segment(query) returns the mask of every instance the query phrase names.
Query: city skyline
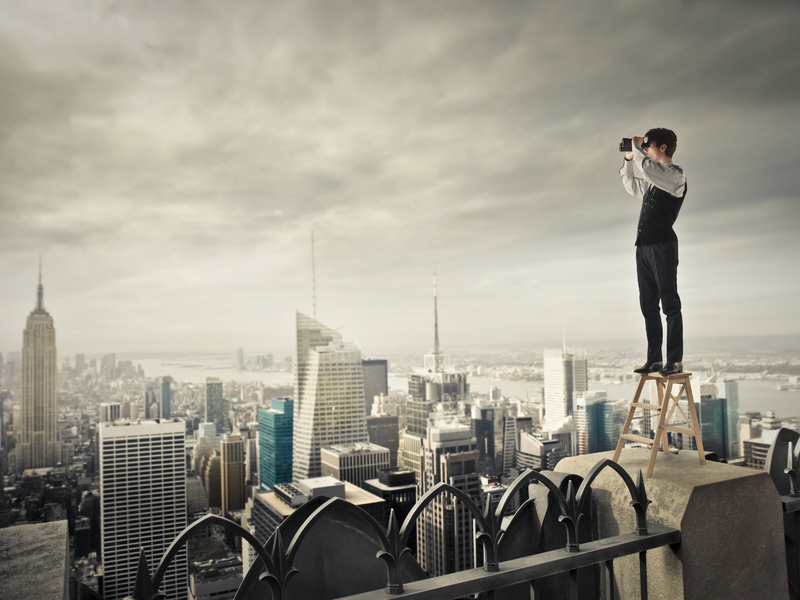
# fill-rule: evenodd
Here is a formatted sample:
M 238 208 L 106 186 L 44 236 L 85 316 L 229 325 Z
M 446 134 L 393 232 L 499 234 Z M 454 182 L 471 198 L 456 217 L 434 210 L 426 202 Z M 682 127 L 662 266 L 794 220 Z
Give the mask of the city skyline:
M 25 6 L 2 0 L 0 72 L 8 83 L 0 107 L 4 176 L 0 181 L 0 272 L 5 297 L 0 320 L 0 350 L 16 350 L 35 284 L 38 258 L 43 255 L 49 309 L 59 317 L 59 354 L 205 349 L 292 348 L 295 310 L 312 312 L 310 230 L 315 230 L 317 318 L 343 330 L 369 356 L 390 346 L 427 350 L 431 344 L 429 276 L 438 273 L 442 339 L 446 349 L 489 343 L 521 344 L 560 339 L 563 322 L 570 340 L 645 338 L 635 284 L 633 245 L 638 206 L 627 197 L 618 179 L 618 140 L 660 125 L 675 129 L 679 142 L 674 161 L 684 168 L 691 187 L 676 227 L 681 243 L 679 278 L 688 341 L 692 337 L 800 334 L 793 307 L 800 280 L 794 261 L 800 253 L 800 207 L 791 167 L 800 156 L 792 137 L 800 118 L 800 67 L 793 44 L 800 8 L 793 3 L 617 3 L 612 8 L 591 3 L 471 3 L 430 7 L 429 3 L 238 3 L 225 9 L 206 1 L 188 8 L 148 3 L 110 8 L 102 4 Z

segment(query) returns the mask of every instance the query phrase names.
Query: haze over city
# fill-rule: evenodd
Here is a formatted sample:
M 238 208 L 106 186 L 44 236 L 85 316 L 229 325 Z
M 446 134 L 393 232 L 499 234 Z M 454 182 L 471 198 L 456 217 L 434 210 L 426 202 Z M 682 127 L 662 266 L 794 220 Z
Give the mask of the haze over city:
M 642 338 L 644 332 L 637 299 L 633 245 L 639 206 L 619 184 L 619 138 L 644 134 L 650 127 L 670 127 L 679 135 L 675 162 L 685 169 L 689 189 L 676 229 L 681 245 L 679 281 L 687 337 L 800 334 L 795 306 L 800 286 L 800 205 L 793 166 L 800 160 L 800 61 L 795 44 L 800 5 L 788 2 L 425 2 L 49 3 L 23 4 L 0 0 L 0 93 L 0 276 L 3 292 L 0 351 L 19 349 L 25 318 L 34 305 L 40 254 L 43 260 L 45 305 L 56 321 L 59 353 L 292 348 L 295 309 L 312 314 L 311 229 L 315 230 L 317 317 L 369 353 L 396 348 L 426 350 L 432 342 L 432 272 L 438 275 L 440 330 L 444 348 L 485 344 L 524 344 L 567 337 L 580 340 Z

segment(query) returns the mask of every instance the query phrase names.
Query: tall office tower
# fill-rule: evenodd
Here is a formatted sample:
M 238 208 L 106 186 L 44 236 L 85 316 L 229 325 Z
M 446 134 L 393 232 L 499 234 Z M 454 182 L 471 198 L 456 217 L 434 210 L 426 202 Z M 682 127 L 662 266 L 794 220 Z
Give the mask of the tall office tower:
M 503 448 L 503 432 L 505 407 L 495 402 L 491 406 L 472 406 L 472 425 L 480 452 L 479 469 L 481 475 L 489 477 L 500 476 L 508 471 L 503 462 L 504 455 Z
M 385 415 L 371 415 L 366 418 L 366 422 L 369 442 L 389 449 L 390 455 L 390 467 L 396 467 L 397 465 L 399 442 L 399 416 Z
M 384 395 L 388 395 L 388 361 L 383 359 L 376 359 L 372 360 L 362 360 L 364 386 L 365 408 L 365 414 L 369 416 L 375 396 Z
M 245 370 L 244 355 L 243 349 L 239 348 L 237 351 L 237 366 L 238 370 L 242 371 Z
M 258 461 L 258 443 L 259 423 L 256 421 L 248 423 L 246 428 L 240 428 L 240 435 L 248 434 L 245 440 L 245 461 L 246 469 L 245 474 L 247 483 L 257 487 L 259 470 Z
M 148 563 L 153 569 L 173 541 L 187 525 L 187 510 L 185 460 L 185 422 L 179 419 L 135 422 L 120 421 L 101 423 L 99 427 L 102 558 L 104 573 L 104 596 L 109 600 L 118 600 L 133 594 L 140 549 L 144 548 Z M 187 599 L 187 556 L 185 546 L 171 563 L 161 588 L 168 598 Z
M 726 401 L 725 405 L 727 429 L 727 447 L 726 451 L 728 459 L 739 457 L 740 440 L 738 423 L 739 421 L 739 399 L 738 382 L 735 380 L 724 380 L 720 391 L 722 396 Z
M 340 444 L 321 448 L 321 470 L 322 476 L 329 476 L 341 481 L 349 482 L 362 488 L 362 483 L 367 480 L 376 478 L 379 470 L 389 468 L 390 453 L 388 449 L 371 443 L 352 443 L 348 444 Z
M 222 506 L 221 460 L 218 452 L 214 451 L 212 455 L 204 457 L 201 462 L 201 472 L 210 507 L 219 508 Z
M 517 429 L 516 425 L 518 416 L 512 414 L 507 414 L 503 419 L 503 464 L 504 474 L 510 474 L 511 470 L 516 468 L 515 457 L 517 446 Z
M 223 514 L 243 509 L 245 500 L 245 475 L 244 452 L 244 441 L 240 435 L 225 435 L 222 440 L 220 461 L 221 465 L 221 504 Z
M 597 452 L 605 452 L 615 450 L 619 440 L 630 405 L 630 401 L 626 399 L 616 401 L 600 398 L 596 406 L 597 446 Z M 637 427 L 641 427 L 641 419 L 638 423 Z
M 80 373 L 86 369 L 87 365 L 86 366 L 85 354 L 75 354 L 75 368 L 78 373 Z
M 21 407 L 19 435 L 16 448 L 16 464 L 18 470 L 56 466 L 62 456 L 57 430 L 57 357 L 55 333 L 53 318 L 45 309 L 43 299 L 43 286 L 40 266 L 36 308 L 29 314 L 23 336 L 21 384 Z
M 208 509 L 208 501 L 203 484 L 202 480 L 199 475 L 187 475 L 186 480 L 187 506 L 187 514 L 190 515 L 203 512 Z
M 440 347 L 438 331 L 438 305 L 436 289 L 436 280 L 434 275 L 434 347 L 431 353 L 424 356 L 424 364 L 423 373 L 408 375 L 409 396 L 407 403 L 407 426 L 401 433 L 401 444 L 399 466 L 414 471 L 418 484 L 423 481 L 424 465 L 422 447 L 422 443 L 432 422 L 441 421 L 458 422 L 469 425 L 471 421 L 471 413 L 469 401 L 469 387 L 466 373 L 454 371 L 446 365 L 445 357 Z
M 205 458 L 206 459 L 213 456 L 214 452 L 214 447 L 208 437 L 200 436 L 197 443 L 192 450 L 192 469 L 198 476 L 202 476 L 203 472 L 202 466 Z
M 144 401 L 145 415 L 145 419 L 157 419 L 160 417 L 158 404 L 155 391 L 151 388 L 148 387 L 145 393 Z
M 294 401 L 290 398 L 272 398 L 271 403 L 271 409 L 258 409 L 259 477 L 259 484 L 258 489 L 264 491 L 272 489 L 277 485 L 283 483 L 291 483 L 292 479 L 293 423 Z
M 356 442 L 367 442 L 368 438 L 365 420 L 363 374 L 360 350 L 355 344 L 343 341 L 339 333 L 298 312 L 297 317 L 297 341 L 295 363 L 295 398 L 293 432 L 293 480 L 297 481 L 320 476 L 320 448 L 328 445 Z
M 104 381 L 112 380 L 116 378 L 116 357 L 115 353 L 114 353 L 103 356 L 101 363 L 101 375 Z
M 121 417 L 121 407 L 119 403 L 100 403 L 100 416 L 101 422 L 106 422 L 119 420 Z
M 575 349 L 569 350 L 565 347 L 544 349 L 544 391 L 545 419 L 546 427 L 553 430 L 558 429 L 567 417 L 573 414 L 573 394 L 587 391 L 587 354 L 585 349 Z
M 575 422 L 578 439 L 578 455 L 592 454 L 600 451 L 601 403 L 607 402 L 607 391 L 584 391 L 576 394 L 575 409 Z
M 440 495 L 426 508 L 417 523 L 417 559 L 422 568 L 432 577 L 474 568 L 475 545 L 473 533 L 473 517 L 463 504 L 446 495 Z M 424 479 L 419 492 L 424 493 L 440 482 L 445 482 L 464 492 L 479 506 L 481 502 L 481 488 L 478 468 L 479 452 L 469 425 L 453 424 L 440 427 L 431 427 L 423 443 L 424 455 Z
M 220 379 L 213 377 L 206 377 L 205 392 L 205 422 L 214 422 L 216 429 L 216 434 L 220 436 L 227 432 L 227 416 L 225 410 L 225 404 L 223 396 L 223 384 Z
M 161 417 L 167 419 L 172 416 L 174 389 L 174 380 L 169 376 L 165 376 L 160 379 L 158 387 L 158 398 Z

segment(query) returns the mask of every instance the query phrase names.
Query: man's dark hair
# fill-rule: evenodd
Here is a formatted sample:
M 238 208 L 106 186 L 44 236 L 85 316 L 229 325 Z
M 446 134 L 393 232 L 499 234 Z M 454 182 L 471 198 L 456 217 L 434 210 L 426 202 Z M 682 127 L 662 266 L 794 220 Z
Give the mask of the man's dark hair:
M 666 145 L 667 147 L 665 153 L 671 159 L 677 147 L 677 135 L 671 130 L 663 128 L 655 128 L 648 131 L 646 135 L 648 142 L 657 146 Z

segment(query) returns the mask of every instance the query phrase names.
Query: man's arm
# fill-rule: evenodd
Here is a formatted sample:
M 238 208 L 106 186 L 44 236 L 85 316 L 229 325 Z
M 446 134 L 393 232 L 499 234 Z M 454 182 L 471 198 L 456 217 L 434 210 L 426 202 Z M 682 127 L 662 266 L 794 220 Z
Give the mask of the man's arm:
M 631 195 L 639 199 L 642 199 L 646 188 L 646 184 L 644 179 L 640 177 L 636 177 L 633 168 L 633 160 L 627 160 L 627 157 L 620 170 L 620 177 L 623 183 L 625 190 Z
M 686 181 L 683 171 L 680 167 L 672 163 L 664 164 L 651 160 L 639 143 L 633 143 L 633 162 L 635 162 L 642 174 L 644 181 L 661 189 L 677 197 L 681 197 L 684 192 Z

